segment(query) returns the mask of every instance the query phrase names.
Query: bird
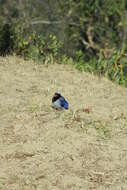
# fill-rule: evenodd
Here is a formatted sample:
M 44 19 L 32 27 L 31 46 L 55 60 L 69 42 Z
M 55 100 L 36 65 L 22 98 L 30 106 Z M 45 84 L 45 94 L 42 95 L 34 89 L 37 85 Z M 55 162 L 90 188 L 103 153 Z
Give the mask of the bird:
M 55 92 L 55 93 L 52 99 L 52 107 L 58 110 L 66 109 L 67 111 L 69 108 L 69 103 L 68 103 L 66 99 L 65 101 L 65 98 L 59 93 Z

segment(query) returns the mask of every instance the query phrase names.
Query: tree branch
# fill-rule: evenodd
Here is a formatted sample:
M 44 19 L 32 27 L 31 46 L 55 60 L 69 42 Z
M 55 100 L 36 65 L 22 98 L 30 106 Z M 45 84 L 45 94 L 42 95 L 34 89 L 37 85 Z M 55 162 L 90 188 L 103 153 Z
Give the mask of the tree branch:
M 65 24 L 77 26 L 79 26 L 81 25 L 74 22 L 70 22 L 58 21 L 52 21 L 40 20 L 36 20 L 38 21 L 33 21 L 30 23 L 31 25 L 42 24 L 50 25 L 53 24 L 59 24 L 57 25 L 61 24 Z

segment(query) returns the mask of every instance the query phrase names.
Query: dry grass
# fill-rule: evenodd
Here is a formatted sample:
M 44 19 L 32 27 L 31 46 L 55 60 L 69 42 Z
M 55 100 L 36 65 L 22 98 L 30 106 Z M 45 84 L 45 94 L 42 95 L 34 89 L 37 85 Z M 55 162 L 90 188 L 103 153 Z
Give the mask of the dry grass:
M 127 99 L 127 89 L 113 84 L 106 79 L 101 79 L 86 73 L 81 73 L 69 66 L 59 65 L 56 64 L 48 66 L 38 65 L 34 63 L 26 62 L 16 57 L 8 57 L 6 58 L 0 58 L 0 190 L 106 190 L 122 190 L 127 189 Z M 51 97 L 55 91 L 61 92 L 68 100 L 70 104 L 70 111 L 56 111 L 51 108 Z

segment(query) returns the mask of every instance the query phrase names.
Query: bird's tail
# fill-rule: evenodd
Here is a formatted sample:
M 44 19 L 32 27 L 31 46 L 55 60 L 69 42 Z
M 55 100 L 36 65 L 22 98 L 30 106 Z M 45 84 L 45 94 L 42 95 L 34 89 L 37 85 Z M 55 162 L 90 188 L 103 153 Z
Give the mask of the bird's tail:
M 69 109 L 69 105 L 67 101 L 64 102 L 64 107 L 65 109 Z

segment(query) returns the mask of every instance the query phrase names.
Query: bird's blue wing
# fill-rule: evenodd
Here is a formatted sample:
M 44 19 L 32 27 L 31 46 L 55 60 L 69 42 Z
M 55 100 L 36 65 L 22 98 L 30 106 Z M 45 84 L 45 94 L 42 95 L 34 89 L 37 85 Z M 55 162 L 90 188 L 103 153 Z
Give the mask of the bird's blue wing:
M 70 108 L 69 107 L 69 104 L 68 103 L 65 99 L 64 97 L 60 97 L 59 101 L 60 100 L 61 107 L 65 108 L 66 109 Z

